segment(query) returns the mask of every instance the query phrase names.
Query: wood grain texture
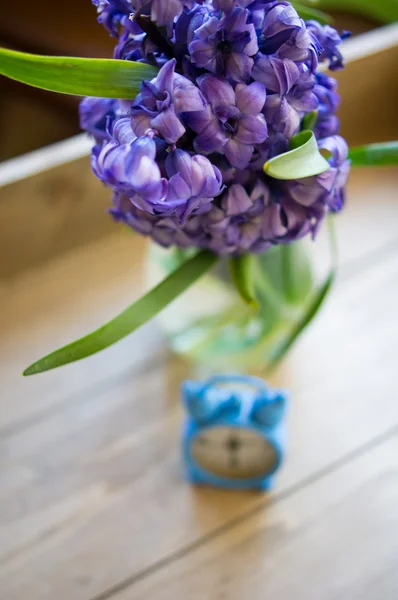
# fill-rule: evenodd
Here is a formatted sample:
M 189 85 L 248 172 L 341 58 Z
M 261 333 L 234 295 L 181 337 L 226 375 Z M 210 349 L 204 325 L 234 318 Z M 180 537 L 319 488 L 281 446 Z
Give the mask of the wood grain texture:
M 110 192 L 92 175 L 88 156 L 10 184 L 0 188 L 0 229 L 2 233 L 0 244 L 0 278 L 9 278 L 22 271 L 65 252 L 74 247 L 90 242 L 114 231 L 115 226 L 106 211 L 110 205 Z M 10 170 L 9 164 L 3 168 Z
M 332 75 L 338 80 L 342 103 L 338 113 L 341 121 L 341 134 L 347 139 L 349 146 L 396 139 L 398 134 L 398 116 L 395 108 L 398 97 L 398 25 L 394 24 L 382 30 L 368 34 L 367 42 L 354 49 L 354 53 L 363 50 L 369 55 L 363 60 L 355 60 L 347 65 L 343 71 L 336 72 Z M 372 42 L 383 43 L 383 34 L 385 30 L 385 41 L 390 37 L 390 48 L 385 50 L 372 52 Z M 353 38 L 351 42 L 355 45 L 361 38 Z
M 146 242 L 122 227 L 112 235 L 65 253 L 40 267 L 28 269 L 21 276 L 0 280 L 0 398 L 6 400 L 0 407 L 0 429 L 39 416 L 75 394 L 83 395 L 97 389 L 122 374 L 135 374 L 135 367 L 141 368 L 165 354 L 164 346 L 158 342 L 162 338 L 155 324 L 151 324 L 107 351 L 80 363 L 30 379 L 21 378 L 22 370 L 38 357 L 85 334 L 115 315 L 141 294 L 146 286 L 145 268 Z M 369 169 L 355 171 L 350 182 L 349 201 L 345 210 L 337 219 L 341 273 L 354 277 L 358 269 L 366 267 L 368 263 L 378 264 L 384 255 L 398 240 L 398 205 L 396 198 L 397 169 L 381 168 L 373 172 Z M 324 265 L 328 248 L 324 235 L 312 250 Z M 22 244 L 20 261 L 24 262 L 31 249 Z M 6 222 L 5 230 L 9 231 L 12 223 Z
M 142 270 L 145 241 L 126 232 L 94 243 L 0 284 L 1 323 L 0 330 L 0 597 L 9 600 L 90 600 L 110 597 L 123 585 L 127 595 L 135 593 L 129 583 L 158 568 L 162 560 L 175 560 L 194 545 L 205 541 L 238 518 L 243 519 L 264 503 L 263 495 L 191 488 L 183 479 L 178 444 L 182 416 L 178 399 L 178 384 L 187 374 L 187 366 L 167 356 L 156 323 L 93 359 L 31 379 L 20 378 L 21 369 L 34 357 L 87 331 L 127 305 L 145 286 Z M 271 381 L 292 389 L 293 401 L 290 418 L 290 457 L 277 485 L 276 496 L 294 493 L 309 478 L 313 480 L 398 422 L 398 406 L 394 385 L 397 360 L 398 328 L 394 320 L 398 294 L 398 210 L 393 192 L 396 171 L 384 170 L 373 180 L 365 170 L 357 180 L 358 192 L 339 221 L 343 263 L 340 280 L 325 310 Z M 375 181 L 384 191 L 374 206 Z M 383 398 L 383 411 L 376 405 L 379 398 Z
M 172 361 L 159 364 L 144 374 L 128 373 L 124 377 L 75 394 L 47 415 L 8 432 L 1 444 L 0 546 L 1 550 L 0 589 L 7 600 L 46 600 L 50 598 L 88 600 L 118 588 L 120 582 L 128 582 L 171 555 L 181 552 L 263 503 L 263 495 L 255 493 L 232 493 L 203 489 L 193 489 L 183 480 L 177 443 L 182 417 L 178 399 L 178 383 L 186 373 L 185 365 Z M 290 387 L 294 399 L 290 419 L 290 458 L 279 480 L 276 494 L 289 493 L 309 477 L 313 477 L 382 433 L 398 420 L 397 397 L 391 391 L 396 369 L 398 330 L 391 325 L 398 298 L 398 251 L 385 258 L 382 264 L 371 266 L 354 278 L 341 281 L 322 316 L 304 337 L 282 369 L 274 376 L 273 383 Z M 383 411 L 377 408 L 377 398 L 383 398 Z
M 167 565 L 148 578 L 112 596 L 113 600 L 170 600 L 174 599 L 239 600 L 246 598 L 253 600 L 381 600 L 396 600 L 398 593 L 398 574 L 397 570 L 398 542 L 398 426 L 384 443 L 367 448 L 364 454 L 329 475 L 307 485 L 290 497 L 264 503 L 262 509 L 217 538 L 171 565 Z

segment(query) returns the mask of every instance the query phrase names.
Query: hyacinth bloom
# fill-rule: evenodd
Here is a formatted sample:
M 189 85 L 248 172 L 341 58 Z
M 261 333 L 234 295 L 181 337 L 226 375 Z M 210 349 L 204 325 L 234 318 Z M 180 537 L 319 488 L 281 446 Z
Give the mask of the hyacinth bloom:
M 221 20 L 216 16 L 210 17 L 196 32 L 193 40 L 189 46 L 189 50 L 192 62 L 196 65 L 214 73 L 225 73 L 225 76 L 233 81 L 245 82 L 249 80 L 254 62 L 252 57 L 258 52 L 258 42 L 256 33 L 253 23 L 247 23 L 249 13 L 237 7 L 232 13 L 227 13 Z
M 255 82 L 248 86 L 239 84 L 234 88 L 225 80 L 209 75 L 205 75 L 199 79 L 198 84 L 208 102 L 206 109 L 187 116 L 190 127 L 199 134 L 194 142 L 195 148 L 199 151 L 206 153 L 217 151 L 225 154 L 232 167 L 241 168 L 247 168 L 254 151 L 254 145 L 264 142 L 268 136 L 265 118 L 261 113 L 265 103 L 266 95 L 265 87 L 261 84 Z
M 139 94 L 128 101 L 87 98 L 82 101 L 80 110 L 81 124 L 96 140 L 92 156 L 93 173 L 114 191 L 112 216 L 164 246 L 207 248 L 218 254 L 238 255 L 247 252 L 260 253 L 277 244 L 287 244 L 308 234 L 315 236 L 325 216 L 342 209 L 350 166 L 346 144 L 338 134 L 339 122 L 336 112 L 339 102 L 336 81 L 325 72 L 317 72 L 318 62 L 334 70 L 343 67 L 339 46 L 346 33 L 340 36 L 336 30 L 313 21 L 303 22 L 290 2 L 269 0 L 148 0 L 93 0 L 101 22 L 116 39 L 115 57 L 123 60 L 146 62 L 159 68 L 158 75 L 151 81 L 143 81 Z M 288 151 L 293 137 L 301 131 L 309 114 L 316 115 L 312 126 L 320 150 L 327 153 L 330 168 L 320 175 L 292 180 L 274 179 L 263 172 L 265 162 Z
M 184 113 L 204 110 L 206 103 L 199 89 L 185 77 L 175 73 L 176 60 L 174 59 L 166 63 L 161 69 L 157 78 L 151 82 L 143 82 L 141 92 L 137 97 L 131 110 L 131 126 L 137 136 L 145 134 L 146 130 L 151 128 L 157 131 L 165 141 L 172 144 L 177 142 L 186 131 L 182 121 L 178 116 Z

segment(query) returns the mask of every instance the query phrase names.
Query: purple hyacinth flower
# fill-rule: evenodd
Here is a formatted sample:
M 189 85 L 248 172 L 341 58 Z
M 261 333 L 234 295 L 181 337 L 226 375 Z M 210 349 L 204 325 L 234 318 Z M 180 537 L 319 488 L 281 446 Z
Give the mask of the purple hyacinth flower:
M 348 154 L 348 147 L 344 139 L 339 136 L 332 136 L 319 143 L 319 147 L 325 150 L 331 154 L 331 158 L 329 159 L 330 169 L 320 175 L 299 180 L 285 183 L 284 188 L 292 200 L 304 207 L 313 207 L 321 205 L 326 209 L 328 208 L 334 212 L 340 211 L 343 206 L 345 198 L 345 188 L 348 178 L 350 170 L 350 161 L 347 160 Z
M 295 62 L 307 62 L 310 66 L 312 72 L 315 72 L 318 62 L 318 54 L 321 50 L 318 41 L 306 27 L 304 22 L 293 7 L 289 2 L 272 2 L 266 10 L 264 19 L 262 25 L 262 33 L 259 44 L 261 53 L 267 55 L 272 55 L 277 58 L 282 59 L 289 59 Z
M 317 97 L 319 102 L 318 111 L 318 117 L 314 131 L 318 139 L 334 136 L 339 132 L 339 118 L 335 115 L 340 103 L 340 97 L 337 92 L 338 82 L 324 73 L 317 73 L 314 92 Z
M 98 17 L 98 22 L 102 24 L 114 37 L 118 37 L 120 26 L 126 29 L 132 33 L 138 33 L 139 29 L 136 24 L 133 23 L 128 19 L 133 10 L 132 4 L 130 0 L 92 0 L 92 3 L 97 7 Z
M 301 28 L 305 26 L 303 21 L 299 16 L 295 8 L 288 1 L 282 1 L 280 2 L 275 2 L 269 3 L 269 8 L 266 9 L 263 25 L 263 33 L 265 37 L 271 37 L 283 31 L 297 27 Z
M 221 20 L 214 16 L 207 21 L 197 30 L 194 38 L 189 46 L 189 50 L 192 62 L 198 67 L 202 67 L 212 72 L 238 82 L 247 82 L 250 78 L 251 71 L 253 64 L 253 57 L 258 51 L 257 35 L 253 24 L 247 22 L 248 12 L 237 7 L 233 12 L 224 16 Z
M 286 98 L 282 98 L 276 94 L 266 96 L 267 98 L 264 113 L 270 132 L 270 139 L 272 134 L 282 134 L 286 141 L 284 147 L 285 149 L 289 139 L 295 135 L 299 131 L 300 125 L 300 115 L 290 104 Z M 279 144 L 267 159 L 272 157 L 286 150 L 279 147 Z M 270 143 L 274 143 L 274 140 L 270 140 Z
M 182 226 L 179 219 L 174 216 L 169 216 L 155 215 L 147 212 L 136 207 L 126 195 L 117 192 L 113 197 L 113 203 L 114 207 L 109 211 L 116 220 L 124 223 L 142 235 L 151 236 L 155 242 L 165 247 L 176 245 L 183 248 L 198 246 L 205 235 L 201 226 L 200 217 L 190 217 L 188 221 Z
M 141 92 L 137 97 L 131 111 L 131 119 L 132 129 L 138 137 L 144 135 L 148 129 L 153 129 L 170 144 L 176 143 L 184 134 L 186 130 L 180 117 L 184 113 L 188 114 L 192 111 L 200 111 L 205 107 L 206 103 L 199 89 L 187 78 L 175 73 L 176 60 L 172 59 L 164 65 L 155 79 L 150 82 L 144 81 L 141 87 Z
M 177 149 L 169 154 L 166 160 L 165 166 L 169 180 L 169 187 L 168 191 L 167 202 L 181 208 L 178 212 L 182 221 L 188 216 L 193 213 L 197 214 L 209 210 L 213 201 L 221 192 L 223 188 L 221 174 L 218 168 L 214 166 L 206 157 L 198 155 L 191 157 L 187 152 Z
M 120 36 L 117 44 L 115 47 L 113 55 L 115 59 L 121 59 L 133 61 L 141 61 L 150 53 L 156 51 L 156 47 L 150 42 L 145 34 L 141 33 L 142 34 L 132 35 L 129 31 L 124 31 Z
M 132 130 L 128 117 L 117 120 L 113 128 L 111 140 L 94 149 L 92 159 L 93 170 L 99 179 L 116 191 L 126 196 L 135 207 L 150 214 L 166 216 L 175 215 L 181 222 L 193 213 L 200 213 L 210 209 L 211 202 L 220 194 L 223 188 L 221 172 L 204 156 L 193 156 L 182 150 L 176 149 L 167 156 L 163 169 L 169 179 L 162 177 L 156 143 L 151 136 L 136 137 Z
M 95 136 L 97 142 L 92 155 L 93 170 L 100 179 L 114 190 L 113 217 L 164 246 L 207 248 L 219 254 L 238 255 L 245 252 L 263 252 L 275 244 L 287 244 L 308 234 L 315 236 L 325 214 L 342 209 L 350 166 L 345 142 L 336 135 L 339 123 L 336 112 L 339 101 L 336 81 L 322 73 L 314 74 L 319 59 L 330 61 L 333 69 L 341 65 L 341 56 L 338 47 L 341 39 L 335 30 L 302 20 L 289 2 L 282 0 L 94 0 L 100 20 L 118 40 L 114 56 L 125 60 L 142 61 L 158 65 L 160 70 L 155 80 L 143 82 L 140 93 L 134 101 L 84 99 L 80 110 L 82 126 Z M 293 181 L 281 181 L 265 176 L 262 169 L 267 160 L 288 150 L 290 138 L 300 130 L 303 117 L 314 109 L 318 114 L 314 130 L 320 147 L 329 153 L 330 168 L 319 176 Z
M 230 163 L 234 167 L 244 169 L 249 164 L 256 144 L 262 144 L 266 139 L 268 134 L 266 121 L 261 113 L 266 99 L 266 93 L 263 85 L 255 82 L 247 86 L 243 84 L 238 84 L 235 89 L 225 80 L 212 75 L 204 75 L 198 81 L 199 86 L 209 103 L 203 111 L 192 113 L 187 116 L 187 121 L 191 129 L 199 133 L 194 143 L 197 151 L 206 153 L 219 152 L 224 153 Z
M 273 56 L 265 55 L 259 52 L 256 58 L 252 74 L 253 78 L 257 81 L 263 83 L 267 90 L 272 93 L 276 93 L 282 96 L 286 95 L 299 80 L 301 75 L 300 67 L 290 59 L 280 59 Z
M 299 65 L 289 59 L 281 59 L 259 53 L 253 69 L 253 78 L 257 81 L 262 82 L 270 93 L 267 98 L 267 104 L 265 114 L 267 122 L 275 127 L 274 131 L 280 131 L 285 130 L 287 137 L 291 137 L 297 131 L 299 121 L 305 112 L 310 112 L 318 108 L 319 101 L 317 96 L 314 92 L 315 79 L 308 67 L 304 64 Z
M 92 160 L 93 171 L 98 178 L 114 190 L 122 192 L 131 197 L 138 195 L 143 198 L 148 198 L 154 204 L 163 202 L 167 195 L 167 182 L 161 175 L 160 169 L 155 159 L 157 151 L 155 141 L 149 137 L 137 138 L 131 129 L 129 118 L 122 118 L 115 123 L 112 134 L 112 139 L 101 146 L 96 146 L 93 151 Z
M 349 150 L 346 141 L 340 136 L 336 135 L 325 139 L 319 143 L 319 147 L 324 150 L 331 153 L 331 157 L 329 161 L 331 168 L 324 174 L 318 176 L 318 181 L 321 182 L 323 181 L 322 175 L 325 177 L 328 172 L 331 180 L 328 187 L 328 194 L 325 200 L 329 208 L 334 212 L 340 211 L 344 207 L 346 194 L 345 192 L 351 168 L 351 163 L 348 159 Z
M 137 11 L 142 11 L 146 14 L 150 14 L 151 20 L 155 22 L 160 27 L 165 27 L 170 37 L 173 31 L 173 25 L 176 17 L 180 16 L 183 11 L 184 7 L 192 9 L 195 3 L 195 0 L 134 0 L 133 4 Z
M 86 97 L 80 102 L 79 109 L 80 127 L 85 130 L 90 134 L 93 135 L 97 143 L 100 143 L 109 138 L 107 127 L 109 119 L 115 116 L 117 101 L 112 99 L 91 97 Z
M 245 251 L 251 251 L 261 240 L 261 235 L 263 224 L 264 196 L 269 197 L 269 191 L 265 185 L 263 194 L 256 197 L 249 196 L 244 187 L 238 184 L 233 184 L 223 198 L 220 207 L 213 206 L 212 210 L 203 216 L 202 225 L 207 234 L 207 247 L 218 254 L 238 254 Z
M 237 6 L 241 8 L 246 8 L 250 5 L 255 4 L 252 0 L 213 0 L 213 7 L 217 10 L 222 10 L 226 12 L 230 12 L 234 10 Z
M 323 26 L 319 22 L 311 20 L 306 23 L 307 28 L 318 41 L 321 48 L 321 52 L 319 58 L 320 62 L 329 60 L 329 66 L 330 70 L 337 70 L 343 68 L 343 57 L 338 47 L 344 39 L 350 36 L 350 32 L 345 32 L 340 36 L 337 30 L 327 25 Z
M 188 52 L 188 47 L 194 38 L 196 30 L 202 26 L 204 22 L 208 20 L 210 16 L 210 11 L 206 6 L 196 5 L 190 10 L 184 10 L 176 22 L 175 29 L 175 37 L 177 52 L 183 48 L 186 53 Z

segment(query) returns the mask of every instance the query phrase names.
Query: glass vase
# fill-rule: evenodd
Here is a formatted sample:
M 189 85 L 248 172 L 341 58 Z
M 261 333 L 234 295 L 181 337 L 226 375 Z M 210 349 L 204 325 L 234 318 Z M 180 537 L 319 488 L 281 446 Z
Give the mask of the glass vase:
M 303 241 L 294 244 L 274 247 L 258 257 L 259 275 L 256 279 L 256 295 L 259 307 L 248 306 L 240 297 L 233 283 L 227 259 L 222 258 L 217 265 L 163 311 L 158 318 L 173 351 L 200 366 L 209 374 L 222 371 L 264 372 L 275 360 L 283 346 L 287 343 L 304 312 L 314 289 L 314 275 L 308 251 Z M 175 270 L 181 263 L 194 254 L 197 250 L 164 249 L 152 243 L 149 255 L 149 283 L 153 285 Z

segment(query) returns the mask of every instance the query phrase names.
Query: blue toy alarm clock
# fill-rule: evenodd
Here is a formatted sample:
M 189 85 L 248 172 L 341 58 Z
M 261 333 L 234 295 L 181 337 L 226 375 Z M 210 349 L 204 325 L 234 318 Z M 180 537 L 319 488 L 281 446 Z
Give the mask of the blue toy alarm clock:
M 284 452 L 284 417 L 286 409 L 287 395 L 284 391 L 271 389 L 262 379 L 239 375 L 217 375 L 204 382 L 186 381 L 182 384 L 182 398 L 188 413 L 183 434 L 183 454 L 187 469 L 187 475 L 192 482 L 233 489 L 269 489 L 273 482 L 274 475 L 281 464 Z

